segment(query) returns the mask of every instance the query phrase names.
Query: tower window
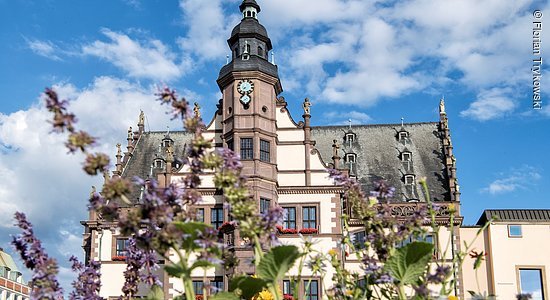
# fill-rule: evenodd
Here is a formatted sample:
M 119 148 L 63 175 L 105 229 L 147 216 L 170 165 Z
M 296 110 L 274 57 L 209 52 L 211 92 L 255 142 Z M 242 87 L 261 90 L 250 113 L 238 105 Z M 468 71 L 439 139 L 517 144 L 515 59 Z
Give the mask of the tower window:
M 241 138 L 240 141 L 240 155 L 242 160 L 248 160 L 253 159 L 253 139 L 251 138 Z
M 266 198 L 260 198 L 260 213 L 264 214 L 268 212 L 270 207 L 270 200 Z
M 409 133 L 405 131 L 400 131 L 399 134 L 399 140 L 404 142 L 405 141 L 408 139 L 409 135 Z
M 405 184 L 408 185 L 413 185 L 415 182 L 415 176 L 413 175 L 405 175 Z
M 155 165 L 154 163 L 155 168 L 160 169 L 164 168 L 163 167 L 163 161 L 161 159 L 157 159 L 156 161 L 155 159 Z
M 412 159 L 412 153 L 410 152 L 403 152 L 402 155 L 402 161 L 411 161 Z
M 227 148 L 233 151 L 234 150 L 233 139 L 231 139 L 227 141 Z
M 346 156 L 346 161 L 349 163 L 355 163 L 356 161 L 356 154 L 354 153 L 347 153 Z
M 258 56 L 263 57 L 264 57 L 263 47 L 262 49 L 262 47 L 258 47 Z
M 252 12 L 251 11 L 247 11 L 247 17 L 251 17 L 252 16 Z
M 260 160 L 265 162 L 269 162 L 270 160 L 270 142 L 265 140 L 260 140 Z

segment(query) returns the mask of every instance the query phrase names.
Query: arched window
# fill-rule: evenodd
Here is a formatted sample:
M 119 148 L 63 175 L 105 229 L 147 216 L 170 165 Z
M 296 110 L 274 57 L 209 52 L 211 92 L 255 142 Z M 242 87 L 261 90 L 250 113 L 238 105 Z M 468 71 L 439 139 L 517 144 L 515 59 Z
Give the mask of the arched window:
M 252 12 L 252 15 L 255 19 L 256 17 L 256 12 Z
M 251 17 L 252 16 L 252 12 L 251 11 L 247 11 L 247 17 Z

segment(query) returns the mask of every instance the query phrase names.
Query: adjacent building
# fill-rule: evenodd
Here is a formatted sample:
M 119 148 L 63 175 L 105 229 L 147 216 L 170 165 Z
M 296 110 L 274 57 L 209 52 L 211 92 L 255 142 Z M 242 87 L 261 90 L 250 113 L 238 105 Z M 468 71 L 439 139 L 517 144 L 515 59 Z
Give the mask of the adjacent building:
M 10 255 L 5 252 L 1 247 L 0 249 L 0 300 L 28 300 L 29 298 L 30 289 L 24 281 L 21 273 L 18 269 L 14 261 Z

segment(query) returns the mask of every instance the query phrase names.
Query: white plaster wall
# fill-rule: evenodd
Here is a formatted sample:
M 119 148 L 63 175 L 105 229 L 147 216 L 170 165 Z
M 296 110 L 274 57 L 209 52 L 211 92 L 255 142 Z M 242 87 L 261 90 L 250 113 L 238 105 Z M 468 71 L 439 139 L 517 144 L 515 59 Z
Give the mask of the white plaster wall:
M 305 170 L 305 145 L 279 145 L 277 148 L 277 162 L 279 170 Z
M 112 239 L 113 233 L 109 230 L 103 230 L 102 233 L 99 233 L 97 242 L 98 248 L 100 251 L 100 260 L 103 261 L 111 261 L 112 255 L 111 257 L 112 247 Z
M 286 112 L 281 112 L 281 108 L 276 108 L 276 113 L 277 127 L 280 128 L 296 128 L 296 127 L 289 116 L 290 115 Z
M 328 172 L 312 172 L 311 175 L 311 185 L 318 186 L 330 186 L 335 185 L 333 181 L 329 176 Z
M 120 296 L 122 293 L 122 287 L 124 283 L 125 279 L 123 273 L 126 268 L 126 264 L 122 263 L 107 264 L 105 263 L 101 265 L 101 281 L 102 285 L 100 293 L 100 297 L 106 298 L 110 296 Z
M 305 173 L 281 174 L 279 172 L 278 177 L 278 182 L 279 186 L 301 186 L 305 185 Z
M 526 223 L 522 224 L 522 238 L 512 238 L 508 237 L 508 229 L 507 224 L 498 223 L 489 226 L 491 253 L 489 254 L 492 258 L 492 265 L 494 272 L 495 294 L 501 299 L 513 299 L 518 292 L 518 285 L 519 279 L 516 272 L 516 267 L 521 266 L 544 266 L 546 273 L 546 278 L 545 287 L 547 291 L 550 287 L 550 224 L 530 224 Z
M 303 129 L 297 129 L 293 130 L 281 130 L 277 131 L 277 137 L 280 142 L 284 142 L 297 141 L 303 142 L 305 138 Z

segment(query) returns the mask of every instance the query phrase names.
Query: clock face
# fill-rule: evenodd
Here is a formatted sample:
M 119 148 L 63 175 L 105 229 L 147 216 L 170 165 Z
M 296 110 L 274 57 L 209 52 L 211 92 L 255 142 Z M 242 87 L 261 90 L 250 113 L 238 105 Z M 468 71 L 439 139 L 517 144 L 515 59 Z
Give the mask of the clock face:
M 250 96 L 246 95 L 242 95 L 244 96 L 241 96 L 240 100 L 244 105 L 248 105 L 249 104 L 251 100 Z
M 238 86 L 238 90 L 241 94 L 246 95 L 250 94 L 253 90 L 254 86 L 253 82 L 249 80 L 244 80 L 240 82 Z

